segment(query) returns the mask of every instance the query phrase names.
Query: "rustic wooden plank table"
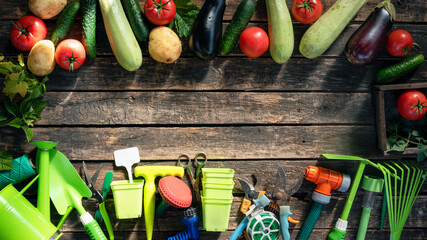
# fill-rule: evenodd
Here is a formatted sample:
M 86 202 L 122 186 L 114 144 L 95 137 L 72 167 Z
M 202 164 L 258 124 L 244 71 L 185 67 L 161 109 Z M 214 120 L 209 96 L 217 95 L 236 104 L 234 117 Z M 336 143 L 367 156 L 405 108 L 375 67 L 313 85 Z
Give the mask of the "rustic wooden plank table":
M 235 169 L 236 177 L 247 176 L 259 171 L 267 188 L 274 180 L 278 163 L 286 170 L 290 185 L 302 177 L 307 166 L 316 164 L 353 175 L 356 164 L 323 160 L 320 153 L 353 154 L 377 160 L 386 159 L 378 149 L 376 142 L 375 111 L 372 87 L 375 71 L 397 61 L 384 51 L 377 61 L 366 67 L 358 67 L 349 63 L 343 54 L 346 41 L 380 1 L 370 0 L 325 54 L 312 60 L 302 57 L 297 47 L 303 33 L 308 27 L 294 21 L 295 51 L 288 63 L 281 65 L 275 63 L 268 53 L 257 59 L 246 58 L 237 47 L 229 56 L 219 56 L 209 63 L 198 59 L 189 51 L 187 41 L 183 39 L 183 53 L 178 62 L 168 65 L 155 62 L 148 54 L 147 44 L 141 44 L 144 57 L 142 68 L 135 72 L 127 72 L 118 65 L 108 43 L 100 14 L 97 26 L 97 44 L 98 56 L 94 62 L 87 61 L 81 69 L 70 73 L 57 67 L 50 76 L 45 97 L 49 102 L 40 120 L 34 126 L 35 139 L 59 142 L 57 148 L 69 158 L 80 173 L 83 159 L 92 173 L 100 163 L 105 163 L 95 188 L 100 189 L 106 171 L 114 171 L 114 180 L 126 179 L 123 169 L 115 167 L 113 160 L 113 150 L 135 146 L 139 147 L 142 165 L 174 165 L 179 154 L 186 153 L 193 155 L 199 151 L 207 152 L 209 159 L 208 167 L 227 167 Z M 423 0 L 402 0 L 395 3 L 397 15 L 394 29 L 407 29 L 422 47 L 427 47 L 427 2 Z M 11 57 L 18 54 L 9 41 L 10 22 L 30 13 L 25 0 L 3 1 L 0 10 L 0 54 Z M 426 220 L 427 190 L 424 186 L 406 223 L 401 239 L 427 239 Z M 312 235 L 312 239 L 325 239 L 339 217 L 347 195 L 335 193 L 330 204 L 325 206 Z M 106 201 L 114 226 L 116 239 L 145 239 L 144 219 L 115 220 L 112 195 Z M 22 131 L 11 128 L 1 128 L 0 149 L 19 155 L 34 150 L 34 144 L 27 143 Z M 243 217 L 238 209 L 243 196 L 240 186 L 236 184 L 228 231 L 219 233 L 201 231 L 200 239 L 227 239 Z M 302 187 L 291 199 L 290 203 L 295 219 L 305 220 L 311 201 L 311 195 L 314 185 L 305 181 Z M 156 219 L 154 239 L 166 239 L 184 228 L 173 211 L 167 211 L 167 217 Z M 89 239 L 74 212 L 62 228 L 64 239 Z M 387 222 L 384 230 L 379 230 L 380 197 L 373 212 L 367 235 L 369 239 L 389 239 L 389 226 Z M 362 195 L 359 190 L 349 220 L 347 239 L 355 239 L 361 210 Z M 267 29 L 265 1 L 258 1 L 250 25 Z M 427 64 L 423 64 L 417 71 L 401 81 L 421 82 L 427 80 Z M 240 1 L 229 0 L 224 17 L 224 30 Z M 81 23 L 77 19 L 71 37 L 79 39 Z M 290 225 L 292 239 L 296 236 L 302 224 Z M 83 203 L 93 213 L 96 209 L 96 202 L 89 200 Z M 55 23 L 53 19 L 45 21 L 50 33 Z M 324 0 L 324 9 L 330 8 L 334 0 Z M 35 200 L 34 190 L 27 197 Z M 58 221 L 59 215 L 54 215 L 53 222 Z M 204 0 L 196 0 L 200 7 Z

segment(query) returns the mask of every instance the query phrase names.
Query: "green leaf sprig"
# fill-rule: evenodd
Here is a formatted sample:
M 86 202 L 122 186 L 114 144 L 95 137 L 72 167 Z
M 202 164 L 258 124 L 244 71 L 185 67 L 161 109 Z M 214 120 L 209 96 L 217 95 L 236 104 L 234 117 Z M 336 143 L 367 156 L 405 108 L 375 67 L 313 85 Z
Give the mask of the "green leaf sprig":
M 198 14 L 200 10 L 198 6 L 191 0 L 175 0 L 174 2 L 176 6 L 176 13 L 175 17 L 172 21 L 168 26 L 170 28 L 176 32 L 179 37 L 184 37 L 188 38 L 191 34 L 195 19 L 196 19 Z
M 0 150 L 0 171 L 10 170 L 13 169 L 12 161 L 13 159 L 11 154 L 10 156 L 10 154 Z
M 401 152 L 405 151 L 407 147 L 412 146 L 417 146 L 419 150 L 417 152 L 417 161 L 419 162 L 424 161 L 427 157 L 427 139 L 423 138 L 417 130 L 414 130 L 410 121 L 399 116 L 399 117 L 390 118 L 390 121 L 387 122 L 387 128 L 388 136 L 386 141 L 387 145 L 387 150 L 392 151 L 396 151 Z
M 5 95 L 1 97 L 3 102 L 0 106 L 0 126 L 9 126 L 23 129 L 26 135 L 27 141 L 31 140 L 33 136 L 33 131 L 29 128 L 33 126 L 34 121 L 41 119 L 40 115 L 47 103 L 48 102 L 40 99 L 46 91 L 45 83 L 49 80 L 47 76 L 40 80 L 29 71 L 25 66 L 22 54 L 19 54 L 16 64 L 14 61 L 5 61 L 4 57 L 0 55 L 0 73 L 4 75 L 4 87 L 2 92 Z

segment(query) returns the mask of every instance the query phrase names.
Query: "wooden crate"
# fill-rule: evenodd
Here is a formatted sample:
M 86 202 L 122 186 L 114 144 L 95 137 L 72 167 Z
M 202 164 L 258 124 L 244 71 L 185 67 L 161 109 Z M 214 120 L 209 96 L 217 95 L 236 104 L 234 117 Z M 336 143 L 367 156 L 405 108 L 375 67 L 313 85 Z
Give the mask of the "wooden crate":
M 375 85 L 374 88 L 375 90 L 376 114 L 377 136 L 379 149 L 383 151 L 384 155 L 395 154 L 393 155 L 406 154 L 414 154 L 418 151 L 418 147 L 408 147 L 403 153 L 394 151 L 388 151 L 386 143 L 387 136 L 387 116 L 391 114 L 392 115 L 399 115 L 396 106 L 397 100 L 399 95 L 406 90 L 415 89 L 420 91 L 427 95 L 427 82 L 418 82 L 416 83 L 388 84 L 389 85 Z M 418 130 L 423 138 L 427 137 L 427 115 L 418 120 L 412 121 L 411 122 L 413 125 L 414 129 Z

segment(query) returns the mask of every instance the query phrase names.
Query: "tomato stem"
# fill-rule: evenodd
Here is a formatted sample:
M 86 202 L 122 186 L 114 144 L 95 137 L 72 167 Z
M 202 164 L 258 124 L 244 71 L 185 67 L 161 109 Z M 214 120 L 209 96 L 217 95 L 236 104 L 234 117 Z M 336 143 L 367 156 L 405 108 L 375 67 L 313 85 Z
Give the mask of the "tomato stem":
M 312 2 L 309 2 L 312 0 L 302 0 L 303 2 L 303 4 L 298 4 L 297 7 L 302 7 L 306 9 L 308 11 L 314 12 L 313 8 L 311 7 L 316 6 L 318 5 Z
M 24 35 L 28 36 L 28 35 L 34 38 L 34 37 L 30 31 L 27 29 L 29 28 L 33 26 L 34 25 L 30 25 L 26 27 L 23 27 L 20 23 L 16 23 L 12 21 L 13 24 L 20 32 L 16 38 L 18 38 L 22 35 Z
M 83 64 L 76 60 L 81 57 L 83 56 L 79 56 L 75 57 L 74 56 L 73 50 L 72 53 L 70 57 L 65 55 L 65 54 L 60 53 L 62 54 L 61 55 L 65 57 L 66 58 L 68 58 L 63 62 L 65 63 L 69 62 L 69 71 L 74 71 L 74 62 L 78 63 L 78 64 L 82 65 Z
M 167 2 L 162 4 L 161 1 L 161 0 L 158 1 L 160 2 L 156 2 L 156 0 L 152 0 L 155 4 L 156 5 L 147 9 L 156 9 L 158 10 L 157 13 L 160 18 L 161 10 L 169 11 L 171 10 L 164 7 L 164 6 L 170 2 L 172 0 L 167 1 Z
M 418 103 L 412 106 L 411 107 L 411 108 L 415 108 L 417 110 L 415 110 L 418 115 L 419 112 L 422 116 L 423 112 L 423 108 L 427 108 L 427 105 L 423 105 L 427 102 L 425 101 L 421 103 L 418 97 L 417 95 L 417 97 Z

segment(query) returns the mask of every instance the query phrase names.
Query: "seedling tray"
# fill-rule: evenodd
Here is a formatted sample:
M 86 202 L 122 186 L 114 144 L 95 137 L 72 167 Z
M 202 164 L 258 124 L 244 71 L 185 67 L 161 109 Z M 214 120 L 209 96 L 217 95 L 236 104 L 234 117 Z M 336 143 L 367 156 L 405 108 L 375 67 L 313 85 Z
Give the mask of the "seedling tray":
M 419 149 L 414 145 L 409 145 L 404 152 L 390 151 L 387 150 L 387 137 L 390 135 L 387 131 L 387 124 L 390 119 L 394 117 L 397 117 L 401 114 L 399 114 L 396 106 L 399 95 L 406 90 L 417 90 L 427 95 L 427 82 L 420 82 L 416 83 L 405 83 L 399 84 L 377 85 L 374 86 L 375 91 L 377 135 L 379 149 L 383 151 L 384 155 L 401 155 L 416 154 Z M 427 138 L 427 115 L 418 120 L 410 121 L 412 125 L 412 129 L 419 132 L 420 136 Z

